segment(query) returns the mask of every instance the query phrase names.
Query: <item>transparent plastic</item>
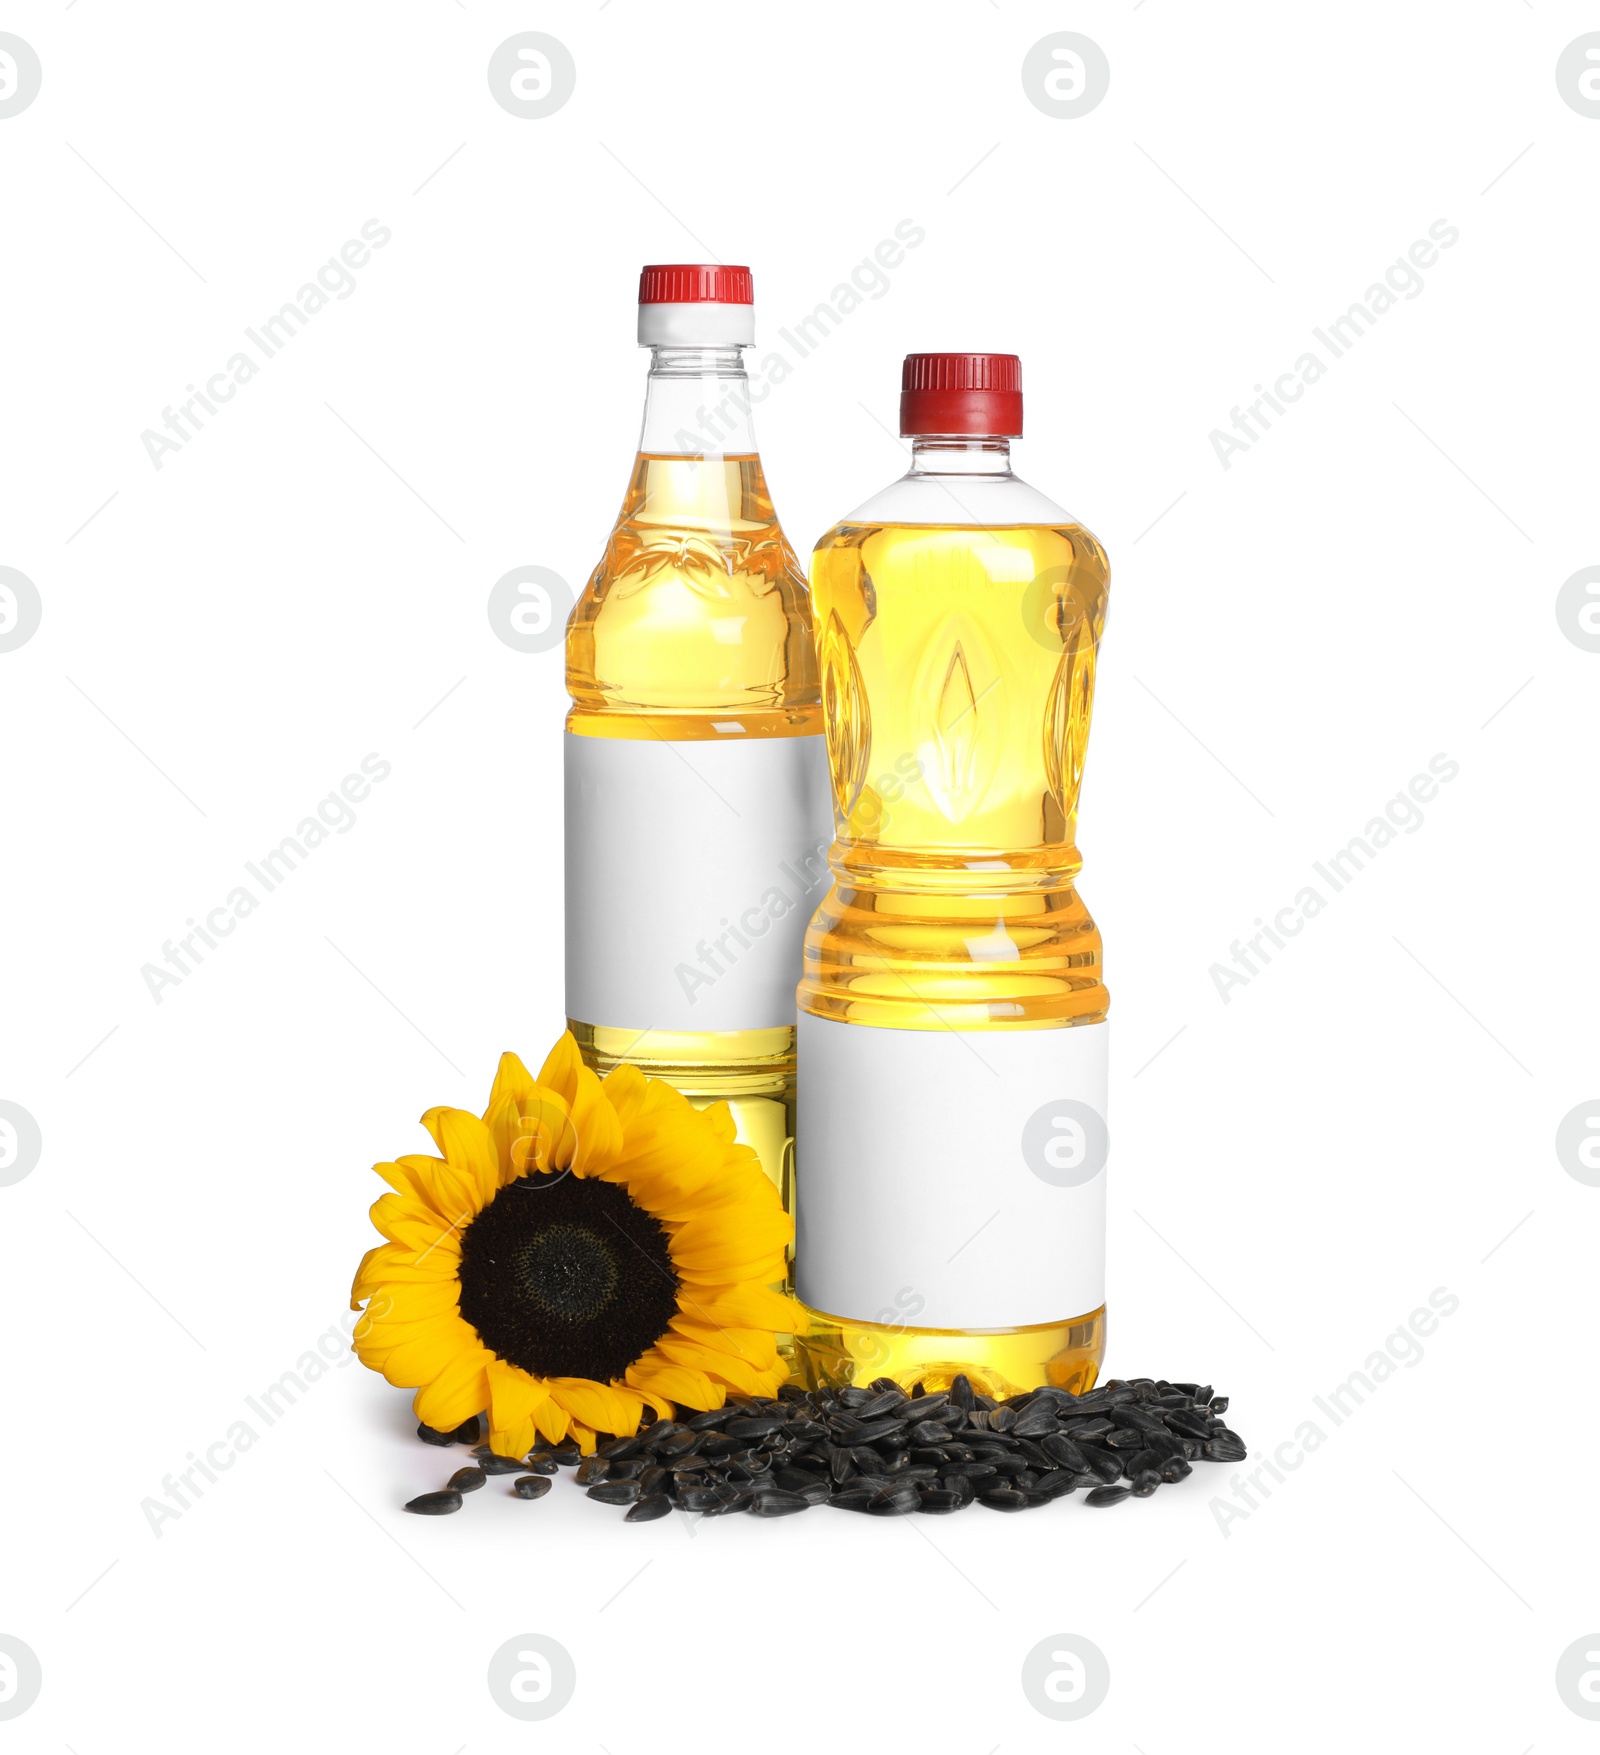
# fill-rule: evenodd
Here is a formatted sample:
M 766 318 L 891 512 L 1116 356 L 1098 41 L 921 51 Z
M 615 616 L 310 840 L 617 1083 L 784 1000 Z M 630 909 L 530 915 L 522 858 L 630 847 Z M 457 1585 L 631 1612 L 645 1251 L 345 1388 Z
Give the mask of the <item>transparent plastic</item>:
M 734 723 L 746 738 L 787 738 L 821 733 L 818 676 L 806 579 L 777 522 L 751 430 L 747 381 L 740 348 L 653 348 L 640 451 L 614 529 L 570 621 L 567 640 L 568 730 L 582 737 L 725 741 Z M 794 1094 L 794 1027 L 712 1032 L 640 1031 L 638 1019 L 568 1019 L 586 1062 L 601 1074 L 626 1061 L 670 1082 L 698 1105 L 728 1100 L 740 1133 L 790 1204 Z
M 1104 549 L 1083 525 L 1012 474 L 1007 440 L 927 437 L 916 441 L 911 472 L 825 534 L 813 554 L 812 579 L 837 830 L 830 858 L 835 884 L 809 926 L 799 1006 L 820 1018 L 905 1030 L 993 1031 L 1079 1027 L 1106 1018 L 1100 934 L 1077 892 L 1076 819 L 1110 571 Z M 881 1375 L 938 1390 L 960 1371 L 991 1394 L 1050 1384 L 1077 1391 L 1093 1383 L 1104 1354 L 1105 1308 L 1026 1328 L 967 1332 L 882 1326 L 813 1311 L 798 1365 L 808 1383 L 866 1381 Z M 976 958 L 969 947 L 1003 929 L 1018 950 L 1008 959 Z

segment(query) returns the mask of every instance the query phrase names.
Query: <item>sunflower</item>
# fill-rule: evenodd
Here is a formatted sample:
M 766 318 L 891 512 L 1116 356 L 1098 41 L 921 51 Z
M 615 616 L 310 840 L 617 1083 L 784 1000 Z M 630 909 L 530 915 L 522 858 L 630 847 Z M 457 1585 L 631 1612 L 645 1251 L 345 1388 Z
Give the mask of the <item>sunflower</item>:
M 799 1322 L 799 1306 L 768 1287 L 783 1278 L 792 1222 L 751 1149 L 738 1143 L 726 1104 L 698 1111 L 672 1087 L 624 1065 L 602 1081 L 584 1065 L 568 1032 L 533 1079 L 515 1054 L 503 1054 L 484 1115 L 437 1107 L 421 1117 L 442 1156 L 410 1155 L 374 1167 L 390 1187 L 370 1212 L 386 1240 L 363 1257 L 352 1288 L 356 1354 L 395 1386 L 415 1389 L 414 1412 L 430 1427 L 449 1430 L 487 1409 L 493 1451 L 519 1457 L 536 1441 L 572 1438 L 589 1454 L 597 1433 L 633 1434 L 646 1403 L 665 1417 L 674 1403 L 701 1411 L 721 1407 L 728 1393 L 771 1396 L 788 1377 L 774 1338 Z

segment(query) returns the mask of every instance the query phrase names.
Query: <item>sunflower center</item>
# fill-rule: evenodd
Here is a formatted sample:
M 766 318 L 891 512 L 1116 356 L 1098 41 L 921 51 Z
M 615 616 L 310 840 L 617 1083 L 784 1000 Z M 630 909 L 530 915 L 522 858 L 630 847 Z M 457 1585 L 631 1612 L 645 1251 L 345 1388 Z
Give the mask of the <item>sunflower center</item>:
M 616 1184 L 562 1174 L 534 1173 L 505 1186 L 467 1227 L 461 1242 L 460 1312 L 496 1356 L 536 1376 L 581 1377 L 604 1383 L 616 1379 L 665 1332 L 677 1306 L 678 1284 L 664 1227 Z
M 618 1265 L 612 1250 L 591 1231 L 581 1226 L 563 1223 L 547 1228 L 523 1244 L 517 1252 L 517 1275 L 525 1295 L 541 1312 L 564 1322 L 591 1320 L 602 1314 L 612 1301 L 618 1282 Z

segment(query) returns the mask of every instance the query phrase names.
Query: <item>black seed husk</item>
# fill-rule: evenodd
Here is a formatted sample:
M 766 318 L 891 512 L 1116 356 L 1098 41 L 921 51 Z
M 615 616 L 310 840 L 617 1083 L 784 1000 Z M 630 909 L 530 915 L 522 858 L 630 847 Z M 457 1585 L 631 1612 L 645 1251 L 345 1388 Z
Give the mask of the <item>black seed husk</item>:
M 485 1442 L 473 1444 L 475 1467 L 459 1470 L 443 1493 L 423 1495 L 408 1507 L 422 1515 L 445 1515 L 491 1474 L 517 1474 L 512 1490 L 519 1497 L 542 1497 L 559 1467 L 577 1465 L 577 1481 L 596 1501 L 626 1506 L 628 1521 L 650 1521 L 674 1507 L 710 1515 L 785 1516 L 823 1504 L 885 1518 L 916 1511 L 945 1516 L 979 1500 L 989 1509 L 1008 1511 L 1044 1507 L 1085 1487 L 1084 1502 L 1100 1507 L 1183 1481 L 1199 1460 L 1234 1463 L 1248 1456 L 1245 1440 L 1220 1418 L 1228 1403 L 1205 1385 L 1154 1378 L 1109 1379 L 1083 1397 L 1052 1387 L 999 1397 L 977 1392 L 968 1378 L 956 1377 L 947 1389 L 911 1394 L 887 1378 L 845 1389 L 784 1386 L 777 1397 L 738 1398 L 712 1411 L 677 1410 L 682 1419 L 647 1416 L 635 1434 L 599 1435 L 595 1455 L 583 1458 L 574 1440 L 541 1444 L 524 1460 L 496 1456 Z M 449 1433 L 418 1429 L 429 1444 L 475 1441 L 481 1428 L 476 1418 Z
M 639 1483 L 635 1481 L 601 1482 L 587 1488 L 587 1496 L 602 1503 L 611 1504 L 631 1504 L 640 1497 Z
M 810 1501 L 802 1496 L 776 1489 L 758 1492 L 750 1508 L 750 1515 L 767 1518 L 784 1516 L 810 1509 Z
M 460 1492 L 448 1489 L 423 1494 L 407 1502 L 404 1509 L 420 1515 L 443 1515 L 456 1512 L 461 1508 L 463 1501 Z

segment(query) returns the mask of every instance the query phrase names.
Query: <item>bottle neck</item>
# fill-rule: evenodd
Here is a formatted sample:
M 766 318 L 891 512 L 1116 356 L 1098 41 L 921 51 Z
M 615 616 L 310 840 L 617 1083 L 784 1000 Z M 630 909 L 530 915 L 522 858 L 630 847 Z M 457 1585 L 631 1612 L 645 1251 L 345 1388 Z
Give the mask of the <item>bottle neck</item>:
M 994 435 L 942 435 L 921 434 L 913 436 L 911 476 L 1011 476 L 1010 441 L 1009 437 Z
M 678 346 L 653 346 L 639 449 L 644 454 L 691 456 L 756 455 L 757 449 L 752 420 L 750 388 L 741 345 L 698 348 Z

